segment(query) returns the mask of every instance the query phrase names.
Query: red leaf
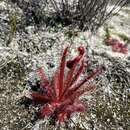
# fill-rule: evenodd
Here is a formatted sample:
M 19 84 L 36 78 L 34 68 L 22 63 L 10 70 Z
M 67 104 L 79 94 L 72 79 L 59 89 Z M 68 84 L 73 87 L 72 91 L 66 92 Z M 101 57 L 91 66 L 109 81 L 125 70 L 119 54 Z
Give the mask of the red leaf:
M 82 102 L 77 100 L 78 101 L 75 101 L 73 105 L 71 105 L 67 106 L 66 110 L 64 110 L 68 113 L 80 112 L 84 112 L 85 111 L 85 107 L 83 103 Z
M 85 85 L 81 86 L 78 90 L 75 90 L 75 87 L 72 88 L 68 90 L 68 92 L 65 96 L 65 98 L 69 98 L 73 100 L 77 98 L 78 98 L 84 94 L 89 94 L 95 90 L 96 86 L 91 84 L 87 84 L 89 85 Z
M 73 77 L 74 73 L 76 70 L 76 68 L 78 64 L 81 60 L 83 58 L 84 52 L 84 48 L 83 47 L 79 47 L 78 49 L 79 53 L 79 55 L 75 58 L 72 60 L 67 62 L 67 67 L 71 68 L 70 69 L 68 73 L 67 74 L 66 80 L 65 83 L 64 90 L 60 98 L 60 99 L 63 98 L 64 94 L 66 93 L 68 88 L 72 86 L 71 85 L 75 82 L 73 81 L 76 81 L 81 73 L 84 66 L 84 62 L 82 63 L 81 68 L 80 68 L 78 73 L 77 74 L 74 78 L 73 80 Z
M 52 113 L 53 115 L 54 110 L 51 105 L 46 105 L 45 107 L 41 108 L 40 113 L 40 117 L 42 118 L 43 117 L 44 119 L 45 115 L 47 117 L 51 116 Z
M 59 100 L 60 90 L 59 76 L 59 72 L 58 71 L 55 73 L 54 80 L 54 87 L 56 98 L 56 100 Z
M 78 47 L 79 54 L 82 55 L 85 53 L 85 50 L 83 46 L 79 46 L 81 47 Z
M 41 83 L 42 87 L 47 86 L 49 83 L 48 79 L 45 74 L 43 69 L 41 68 L 40 67 L 37 71 L 39 76 L 40 76 L 41 80 Z
M 63 55 L 61 61 L 60 69 L 59 78 L 59 89 L 58 87 L 59 91 L 59 97 L 62 92 L 64 84 L 64 71 L 66 63 L 66 57 L 68 49 L 68 47 L 66 47 L 63 53 Z
M 115 52 L 124 53 L 122 54 L 127 54 L 128 53 L 128 49 L 126 45 L 123 45 L 122 43 L 119 43 L 112 45 L 112 50 Z
M 52 100 L 47 96 L 42 94 L 36 93 L 31 93 L 32 98 L 34 102 L 40 104 L 38 103 L 42 104 L 43 102 L 43 104 L 47 102 L 50 102 Z
M 71 85 L 75 83 L 73 82 L 76 82 L 82 73 L 84 69 L 84 60 L 82 60 L 82 62 L 78 70 L 77 71 L 77 75 L 76 73 L 72 80 L 70 86 L 73 86 Z
M 99 67 L 101 68 L 98 68 L 92 72 L 92 74 L 84 78 L 84 80 L 80 81 L 79 84 L 78 84 L 74 87 L 70 89 L 67 93 L 70 93 L 68 94 L 67 95 L 71 94 L 72 95 L 78 90 L 87 82 L 92 79 L 96 77 L 95 76 L 99 75 L 101 72 L 102 74 L 102 72 L 104 68 L 103 67 Z

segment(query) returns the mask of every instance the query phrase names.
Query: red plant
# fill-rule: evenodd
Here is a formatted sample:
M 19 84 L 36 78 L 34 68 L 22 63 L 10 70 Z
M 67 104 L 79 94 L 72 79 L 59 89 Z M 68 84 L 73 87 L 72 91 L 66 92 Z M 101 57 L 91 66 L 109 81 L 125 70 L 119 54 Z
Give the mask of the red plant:
M 112 51 L 121 53 L 126 54 L 128 53 L 128 49 L 126 44 L 123 43 L 116 39 L 110 37 L 108 38 L 107 38 L 105 42 L 107 43 L 105 44 L 112 46 Z
M 129 53 L 128 52 L 128 50 L 127 45 L 121 44 L 123 43 L 117 43 L 119 44 L 115 44 L 112 46 L 112 50 L 115 52 L 119 52 L 125 54 Z
M 89 81 L 102 72 L 103 68 L 104 67 L 99 67 L 96 69 L 90 74 L 81 78 L 81 75 L 86 67 L 84 59 L 85 57 L 85 51 L 84 47 L 79 47 L 78 49 L 79 53 L 80 54 L 73 59 L 68 61 L 66 61 L 66 57 L 68 52 L 68 46 L 64 51 L 61 59 L 61 63 L 52 80 L 50 82 L 48 79 L 45 75 L 43 70 L 41 67 L 38 71 L 39 74 L 41 79 L 41 84 L 40 86 L 42 90 L 42 92 L 33 92 L 31 93 L 32 99 L 35 103 L 41 104 L 42 106 L 39 113 L 40 118 L 49 117 L 53 117 L 56 121 L 63 122 L 69 119 L 73 113 L 78 112 L 84 112 L 85 110 L 85 105 L 80 101 L 79 97 L 84 94 L 88 94 L 94 90 L 95 89 L 95 85 L 89 84 L 88 81 Z M 66 67 L 66 72 L 65 70 Z

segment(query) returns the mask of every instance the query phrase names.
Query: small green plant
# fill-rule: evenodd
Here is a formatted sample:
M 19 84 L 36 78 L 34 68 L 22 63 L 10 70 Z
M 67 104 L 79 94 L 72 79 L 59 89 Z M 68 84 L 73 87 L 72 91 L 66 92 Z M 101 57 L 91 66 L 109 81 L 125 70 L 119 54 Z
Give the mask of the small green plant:
M 14 36 L 16 32 L 17 26 L 17 18 L 16 14 L 11 14 L 10 17 L 10 31 L 12 36 Z
M 105 30 L 105 37 L 107 40 L 110 36 L 110 32 L 109 27 L 106 27 Z
M 17 19 L 16 14 L 11 14 L 13 13 L 9 14 L 9 18 L 10 30 L 9 38 L 6 44 L 8 46 L 10 44 L 16 33 L 17 27 Z

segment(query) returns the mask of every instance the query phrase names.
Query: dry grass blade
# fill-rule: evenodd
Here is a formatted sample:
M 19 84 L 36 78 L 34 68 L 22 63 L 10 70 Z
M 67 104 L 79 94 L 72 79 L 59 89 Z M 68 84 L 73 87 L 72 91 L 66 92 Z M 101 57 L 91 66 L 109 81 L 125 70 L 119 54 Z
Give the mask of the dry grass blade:
M 76 26 L 77 26 L 82 30 L 88 30 L 94 31 L 98 29 L 105 21 L 119 11 L 127 2 L 127 0 L 117 0 L 114 2 L 111 0 L 69 0 L 58 0 L 60 1 L 50 0 L 54 2 L 52 2 L 52 6 L 55 11 L 56 12 L 58 17 L 65 22 L 69 22 L 65 25 L 70 24 L 75 27 Z M 113 6 L 111 8 L 111 4 L 112 2 Z

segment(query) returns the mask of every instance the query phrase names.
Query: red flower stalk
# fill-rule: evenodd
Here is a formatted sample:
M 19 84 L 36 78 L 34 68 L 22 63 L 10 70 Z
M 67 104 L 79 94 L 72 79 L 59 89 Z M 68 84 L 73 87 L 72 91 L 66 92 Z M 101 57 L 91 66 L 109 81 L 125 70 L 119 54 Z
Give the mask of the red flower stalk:
M 112 47 L 112 51 L 121 53 L 126 54 L 128 53 L 128 49 L 127 45 L 123 43 L 116 39 L 110 37 L 108 38 L 107 38 L 105 42 L 106 42 L 106 44 L 111 46 Z
M 84 94 L 87 94 L 91 92 L 95 89 L 95 85 L 89 84 L 88 81 L 89 81 L 102 72 L 103 68 L 98 68 L 95 70 L 89 75 L 85 76 L 81 79 L 80 77 L 84 70 L 86 66 L 85 65 L 84 59 L 85 57 L 85 51 L 84 47 L 79 47 L 78 50 L 79 54 L 74 59 L 67 61 L 66 62 L 66 58 L 68 51 L 68 46 L 64 51 L 62 56 L 60 66 L 56 72 L 52 80 L 53 81 L 49 81 L 45 75 L 43 70 L 41 67 L 38 71 L 39 75 L 41 79 L 41 86 L 40 86 L 43 91 L 39 93 L 40 92 L 33 92 L 31 93 L 32 99 L 34 102 L 42 105 L 42 107 L 39 112 L 40 118 L 48 117 L 52 117 L 55 119 L 55 123 L 56 121 L 63 122 L 69 119 L 73 113 L 78 112 L 83 112 L 85 111 L 85 107 L 83 103 L 83 102 L 80 101 L 79 97 Z

